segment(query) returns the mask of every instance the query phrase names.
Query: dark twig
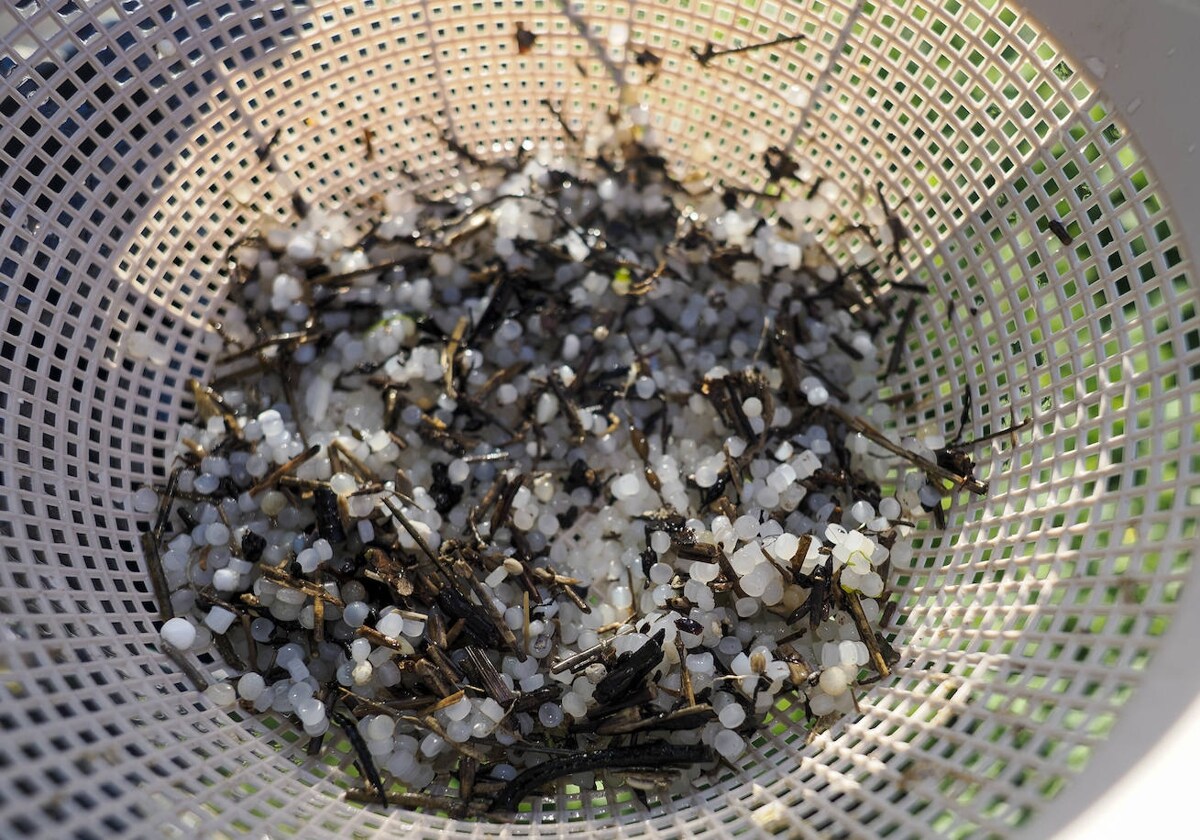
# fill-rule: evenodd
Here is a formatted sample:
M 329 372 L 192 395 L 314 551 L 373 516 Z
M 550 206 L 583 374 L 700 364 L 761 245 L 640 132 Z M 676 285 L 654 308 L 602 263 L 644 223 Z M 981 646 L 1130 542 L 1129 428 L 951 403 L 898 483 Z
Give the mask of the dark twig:
M 771 41 L 746 45 L 722 50 L 716 50 L 711 42 L 707 43 L 704 51 L 702 52 L 693 47 L 689 49 L 700 65 L 706 67 L 712 59 L 717 57 L 745 52 L 762 48 L 796 42 L 803 40 L 807 37 L 800 33 L 799 35 L 781 36 Z
M 701 745 L 681 745 L 659 742 L 626 747 L 601 749 L 546 761 L 521 773 L 504 787 L 493 800 L 490 811 L 515 812 L 521 801 L 534 790 L 560 777 L 603 770 L 639 767 L 684 766 L 715 761 L 715 755 L 709 747 Z

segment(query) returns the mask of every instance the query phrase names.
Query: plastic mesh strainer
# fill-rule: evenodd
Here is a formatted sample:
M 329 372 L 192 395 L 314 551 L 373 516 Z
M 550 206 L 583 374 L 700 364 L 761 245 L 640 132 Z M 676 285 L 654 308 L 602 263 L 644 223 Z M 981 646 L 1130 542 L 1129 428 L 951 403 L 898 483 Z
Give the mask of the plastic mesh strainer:
M 1191 577 L 1200 485 L 1200 325 L 1188 246 L 1199 189 L 1162 108 L 1108 99 L 1104 78 L 1126 85 L 1112 54 L 1069 52 L 1021 8 L 1006 2 L 583 0 L 564 6 L 544 0 L 46 2 L 11 0 L 0 8 L 0 823 L 0 836 L 388 836 L 410 831 L 447 837 L 566 836 L 625 837 L 1007 835 L 1023 824 L 1040 834 L 1067 817 L 1046 806 L 1074 778 L 1076 809 L 1112 780 L 1115 762 L 1088 761 L 1097 747 L 1124 764 L 1155 739 L 1197 686 L 1170 670 L 1197 623 L 1179 598 Z M 183 379 L 206 374 L 216 343 L 203 326 L 224 300 L 219 254 L 268 215 L 286 219 L 290 189 L 327 208 L 353 208 L 410 169 L 427 190 L 471 181 L 436 135 L 442 125 L 485 158 L 503 144 L 556 138 L 562 130 L 538 100 L 552 98 L 575 127 L 623 95 L 650 103 L 670 155 L 752 188 L 762 182 L 761 150 L 788 143 L 807 169 L 841 186 L 840 212 L 856 219 L 859 191 L 881 181 L 916 239 L 907 262 L 934 290 L 910 338 L 908 386 L 930 397 L 897 425 L 953 428 L 964 388 L 976 393 L 975 434 L 1001 429 L 1013 414 L 1034 420 L 1018 445 L 980 453 L 991 495 L 956 505 L 945 533 L 922 532 L 911 567 L 900 571 L 903 668 L 865 697 L 862 715 L 805 747 L 803 733 L 779 726 L 754 747 L 740 772 L 651 813 L 622 792 L 559 796 L 507 828 L 343 803 L 336 754 L 315 764 L 290 726 L 208 708 L 156 650 L 155 607 L 137 545 L 130 491 L 163 475 L 167 447 L 188 407 Z M 1122 51 L 1151 24 L 1188 49 L 1200 25 L 1168 3 L 1105 19 L 1110 3 L 1046 3 L 1064 35 L 1082 14 L 1080 41 L 1150 66 L 1166 59 Z M 696 64 L 686 49 L 766 41 L 782 33 L 805 32 L 807 41 Z M 664 60 L 650 86 L 631 56 L 647 46 Z M 279 128 L 278 179 L 254 153 Z M 133 332 L 146 332 L 160 348 L 147 360 L 127 352 Z M 540 35 L 530 55 L 516 54 L 516 22 Z M 1076 233 L 1068 248 L 1044 230 L 1058 216 Z M 364 157 L 363 129 L 374 130 L 375 160 Z M 1181 92 L 1187 86 L 1163 76 L 1153 84 Z

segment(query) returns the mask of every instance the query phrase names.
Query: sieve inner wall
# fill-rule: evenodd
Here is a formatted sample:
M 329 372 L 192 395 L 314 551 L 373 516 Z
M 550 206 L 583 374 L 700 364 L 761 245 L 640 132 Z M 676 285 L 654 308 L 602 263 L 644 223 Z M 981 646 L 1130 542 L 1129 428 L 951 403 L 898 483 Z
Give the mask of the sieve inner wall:
M 788 145 L 810 179 L 821 176 L 842 188 L 835 212 L 812 228 L 828 242 L 880 182 L 915 239 L 905 259 L 932 291 L 909 338 L 907 372 L 893 385 L 931 396 L 896 422 L 901 429 L 955 429 L 964 388 L 975 393 L 974 435 L 1003 429 L 1013 416 L 1033 419 L 1014 451 L 1000 443 L 978 453 L 991 495 L 954 504 L 945 533 L 922 532 L 910 568 L 900 570 L 902 670 L 864 697 L 864 713 L 807 748 L 800 727 L 772 730 L 748 753 L 743 770 L 649 815 L 624 792 L 564 793 L 520 816 L 530 833 L 717 837 L 756 824 L 786 836 L 1012 833 L 1076 775 L 1119 716 L 1170 625 L 1196 540 L 1200 337 L 1191 264 L 1163 183 L 1093 79 L 1099 70 L 1069 56 L 1019 8 L 1005 3 L 800 4 L 428 2 L 94 4 L 53 8 L 27 0 L 0 10 L 0 631 L 0 834 L 74 836 L 272 833 L 339 836 L 418 829 L 451 837 L 500 836 L 502 827 L 354 807 L 340 800 L 349 749 L 314 764 L 292 725 L 208 708 L 156 650 L 155 608 L 138 547 L 131 491 L 162 476 L 178 422 L 190 412 L 183 380 L 205 376 L 220 345 L 204 324 L 225 300 L 221 254 L 269 216 L 286 221 L 293 189 L 313 204 L 362 216 L 368 197 L 415 174 L 422 190 L 468 189 L 472 176 L 439 140 L 441 127 L 486 159 L 525 139 L 562 143 L 561 128 L 539 100 L 552 99 L 574 129 L 625 97 L 647 102 L 669 159 L 752 189 L 763 185 L 765 147 Z M 805 33 L 805 42 L 728 56 L 701 68 L 687 48 L 764 42 L 781 33 Z M 147 332 L 168 363 L 132 357 L 128 337 Z M 278 177 L 254 153 L 279 129 Z M 633 59 L 644 48 L 664 59 L 652 84 Z M 1065 247 L 1045 230 L 1048 219 L 1063 218 L 1076 237 Z M 516 54 L 516 22 L 539 34 L 531 54 Z M 373 131 L 374 160 L 365 158 L 365 128 Z

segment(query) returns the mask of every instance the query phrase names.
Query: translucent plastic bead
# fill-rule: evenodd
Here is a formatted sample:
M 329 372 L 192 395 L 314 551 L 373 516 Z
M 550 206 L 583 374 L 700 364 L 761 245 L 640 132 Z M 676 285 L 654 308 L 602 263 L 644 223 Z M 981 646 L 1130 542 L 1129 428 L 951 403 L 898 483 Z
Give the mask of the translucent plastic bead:
M 713 741 L 713 748 L 726 760 L 735 760 L 743 754 L 746 748 L 745 741 L 736 733 L 729 729 L 722 729 L 715 737 Z
M 369 614 L 370 610 L 369 605 L 362 601 L 352 601 L 347 603 L 343 613 L 343 619 L 349 626 L 354 627 L 362 626 Z
M 538 716 L 540 723 L 547 728 L 554 728 L 563 722 L 563 710 L 557 703 L 548 702 L 543 704 L 539 707 Z
M 239 679 L 236 687 L 239 696 L 243 699 L 252 702 L 256 700 L 261 696 L 265 689 L 265 680 L 260 674 L 252 672 L 248 672 Z
M 727 705 L 722 709 L 719 715 L 719 722 L 727 729 L 735 729 L 743 724 L 746 716 L 744 708 L 738 703 L 734 702 Z

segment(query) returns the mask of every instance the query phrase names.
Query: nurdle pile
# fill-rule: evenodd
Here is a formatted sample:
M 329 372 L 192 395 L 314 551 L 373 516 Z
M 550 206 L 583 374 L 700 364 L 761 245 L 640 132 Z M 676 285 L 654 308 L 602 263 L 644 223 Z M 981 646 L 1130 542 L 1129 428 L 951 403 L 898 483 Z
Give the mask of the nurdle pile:
M 555 779 L 667 797 L 742 756 L 772 715 L 805 720 L 814 734 L 855 709 L 861 687 L 888 675 L 898 656 L 886 642 L 889 568 L 908 563 L 913 524 L 957 490 L 985 491 L 961 442 L 884 433 L 892 407 L 878 398 L 881 375 L 896 367 L 921 288 L 889 276 L 907 233 L 879 196 L 850 265 L 840 265 L 803 227 L 807 218 L 829 216 L 836 191 L 778 149 L 766 150 L 768 188 L 760 194 L 728 189 L 697 173 L 673 174 L 655 148 L 645 109 L 604 116 L 561 158 L 528 145 L 500 163 L 471 158 L 485 183 L 472 192 L 434 200 L 406 185 L 387 194 L 365 237 L 349 218 L 296 205 L 302 220 L 237 244 L 232 255 L 234 312 L 217 327 L 227 346 L 210 384 L 191 383 L 198 419 L 183 428 L 167 486 L 137 492 L 134 507 L 158 516 L 143 540 L 164 615 L 164 645 L 198 681 L 207 681 L 181 653 L 217 649 L 235 676 L 206 687 L 211 702 L 299 721 L 315 755 L 325 740 L 349 740 L 364 788 L 356 798 L 469 815 L 510 812 Z

